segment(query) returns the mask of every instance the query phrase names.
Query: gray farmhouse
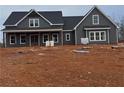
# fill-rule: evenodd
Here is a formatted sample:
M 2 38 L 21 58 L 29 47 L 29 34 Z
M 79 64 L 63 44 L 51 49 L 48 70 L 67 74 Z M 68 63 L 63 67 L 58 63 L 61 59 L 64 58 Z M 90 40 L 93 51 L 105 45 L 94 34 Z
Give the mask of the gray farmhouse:
M 30 11 L 16 12 L 12 12 L 3 25 L 6 27 L 3 30 L 2 28 L 3 34 L 3 42 L 5 47 L 9 47 L 28 46 L 32 46 L 37 45 L 35 46 L 40 46 L 44 45 L 46 41 L 53 40 L 55 43 L 55 45 L 72 45 L 81 44 L 81 38 L 88 38 L 90 44 L 114 44 L 118 43 L 118 27 L 116 23 L 112 21 L 110 17 L 106 16 L 96 5 L 83 16 L 63 16 L 61 11 L 38 11 L 31 9 Z

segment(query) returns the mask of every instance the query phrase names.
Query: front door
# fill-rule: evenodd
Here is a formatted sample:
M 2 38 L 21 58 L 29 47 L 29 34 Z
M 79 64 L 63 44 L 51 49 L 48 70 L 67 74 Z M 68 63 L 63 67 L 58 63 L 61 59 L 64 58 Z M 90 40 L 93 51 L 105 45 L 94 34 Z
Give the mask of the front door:
M 31 35 L 31 46 L 39 45 L 38 44 L 38 35 Z

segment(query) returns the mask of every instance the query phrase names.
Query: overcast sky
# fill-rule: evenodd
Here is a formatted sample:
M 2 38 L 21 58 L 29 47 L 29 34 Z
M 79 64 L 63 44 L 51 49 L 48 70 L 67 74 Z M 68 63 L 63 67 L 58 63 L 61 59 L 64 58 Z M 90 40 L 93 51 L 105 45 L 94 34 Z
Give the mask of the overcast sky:
M 74 6 L 70 5 L 66 6 L 64 5 L 57 5 L 59 6 L 53 5 L 37 5 L 31 6 L 33 5 L 21 6 L 17 5 L 9 6 L 11 5 L 7 6 L 4 6 L 0 5 L 0 29 L 3 29 L 4 27 L 2 25 L 5 21 L 9 15 L 12 11 L 29 11 L 31 9 L 35 9 L 37 11 L 62 11 L 63 15 L 66 16 L 78 16 L 83 15 L 90 10 L 93 6 L 79 5 L 72 5 Z M 106 15 L 111 17 L 111 18 L 117 22 L 121 21 L 120 20 L 124 15 L 124 5 L 119 5 L 121 6 L 117 5 L 113 6 L 108 5 L 110 6 L 106 5 L 108 6 L 104 5 L 106 6 L 98 6 Z M 2 32 L 0 32 L 0 41 L 2 41 Z

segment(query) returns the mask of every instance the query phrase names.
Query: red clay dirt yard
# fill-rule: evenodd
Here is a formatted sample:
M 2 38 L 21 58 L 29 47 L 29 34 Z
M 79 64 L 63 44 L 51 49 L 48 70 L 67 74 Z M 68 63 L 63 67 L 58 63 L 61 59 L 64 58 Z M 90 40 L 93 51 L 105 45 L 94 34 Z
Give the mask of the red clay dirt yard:
M 124 86 L 124 48 L 112 48 L 112 45 L 86 45 L 88 46 L 78 45 L 79 46 L 69 45 L 71 46 L 66 46 L 46 47 L 29 47 L 9 48 L 0 48 L 0 86 L 26 86 L 30 87 L 34 86 L 34 87 L 38 86 L 51 87 L 73 87 L 71 86 L 78 87 L 82 87 L 84 86 L 89 87 L 100 86 L 98 87 L 105 86 Z M 81 49 L 82 48 L 90 52 L 85 53 L 79 53 L 72 51 L 76 49 Z

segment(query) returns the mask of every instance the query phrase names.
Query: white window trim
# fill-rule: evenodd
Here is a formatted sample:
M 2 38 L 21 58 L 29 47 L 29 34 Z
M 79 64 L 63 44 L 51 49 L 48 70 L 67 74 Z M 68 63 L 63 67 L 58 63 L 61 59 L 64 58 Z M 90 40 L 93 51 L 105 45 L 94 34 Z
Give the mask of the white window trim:
M 99 15 L 97 14 L 93 15 L 92 16 L 92 21 L 93 25 L 99 25 Z M 94 23 L 94 17 L 97 16 L 98 18 L 98 23 Z
M 26 34 L 20 34 L 20 44 L 26 44 L 26 42 L 24 43 L 21 42 L 22 38 L 21 40 L 21 36 L 26 36 Z
M 53 35 L 57 35 L 57 42 L 54 41 L 54 43 L 58 43 L 59 39 L 58 37 L 58 33 L 53 33 L 52 36 L 52 41 L 53 39 Z
M 92 41 L 106 41 L 106 31 L 90 31 L 89 34 L 89 40 Z M 103 40 L 101 40 L 101 33 L 104 32 L 105 34 L 105 39 Z M 100 33 L 99 34 L 99 40 L 96 40 L 96 32 Z M 91 40 L 91 39 L 90 36 L 91 38 L 90 34 L 93 33 L 94 33 L 94 40 Z
M 65 36 L 66 34 L 66 41 L 70 41 L 70 33 L 66 33 Z M 67 36 L 69 36 L 69 39 L 67 39 Z
M 10 44 L 16 44 L 16 35 L 15 34 L 11 34 L 10 37 Z M 14 36 L 15 38 L 15 43 L 11 43 L 11 37 Z
M 39 19 L 37 18 L 30 18 L 29 21 L 29 26 L 30 28 L 35 27 L 39 27 Z M 35 20 L 38 20 L 38 26 L 35 26 Z M 30 25 L 30 20 L 33 20 L 33 26 Z
M 45 42 L 44 41 L 44 36 L 47 35 L 48 37 L 48 41 L 49 39 L 49 34 L 43 34 L 43 43 L 47 43 Z

